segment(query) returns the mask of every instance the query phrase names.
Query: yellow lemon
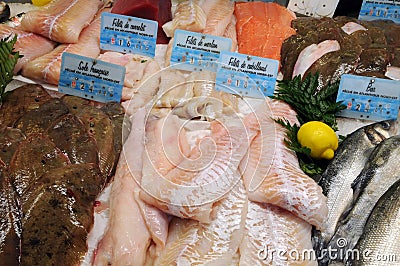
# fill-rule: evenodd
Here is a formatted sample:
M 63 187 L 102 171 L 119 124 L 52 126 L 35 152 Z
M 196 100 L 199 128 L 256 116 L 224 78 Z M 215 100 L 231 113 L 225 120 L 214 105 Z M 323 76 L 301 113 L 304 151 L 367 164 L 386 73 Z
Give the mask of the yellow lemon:
M 43 6 L 49 3 L 50 2 L 52 1 L 50 0 L 32 0 L 32 4 L 36 6 Z
M 302 125 L 298 131 L 297 138 L 300 144 L 304 147 L 308 147 L 311 151 L 311 157 L 315 159 L 326 159 L 331 160 L 334 156 L 334 152 L 338 147 L 338 139 L 333 129 L 324 123 L 319 121 L 311 121 Z

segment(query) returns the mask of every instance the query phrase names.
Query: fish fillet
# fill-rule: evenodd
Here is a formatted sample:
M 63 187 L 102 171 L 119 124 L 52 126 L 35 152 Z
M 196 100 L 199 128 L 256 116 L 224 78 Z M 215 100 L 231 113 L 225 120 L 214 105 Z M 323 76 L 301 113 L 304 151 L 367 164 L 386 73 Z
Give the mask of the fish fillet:
M 249 161 L 242 161 L 239 168 L 242 172 L 246 187 L 249 192 L 249 199 L 257 202 L 273 204 L 291 212 L 318 228 L 323 228 L 325 219 L 328 212 L 326 201 L 326 197 L 322 194 L 322 188 L 312 179 L 303 172 L 300 168 L 296 154 L 286 146 L 284 140 L 286 136 L 286 130 L 281 126 L 276 124 L 271 118 L 286 118 L 292 125 L 298 122 L 294 110 L 288 105 L 283 102 L 274 100 L 272 101 L 268 100 L 269 105 L 263 105 L 247 118 L 247 122 L 251 131 L 259 127 L 260 131 L 251 144 L 248 154 Z
M 247 211 L 247 198 L 245 189 L 242 181 L 239 177 L 239 181 L 226 197 L 215 204 L 212 215 L 211 220 L 209 224 L 203 224 L 198 221 L 175 218 L 171 221 L 170 231 L 165 249 L 157 259 L 154 265 L 232 265 L 243 236 L 244 224 Z M 238 175 L 238 171 L 233 171 L 233 175 Z M 237 177 L 233 176 L 231 178 L 237 180 Z
M 105 3 L 101 0 L 55 0 L 41 8 L 30 11 L 24 17 L 21 22 L 21 29 L 30 32 L 36 33 L 59 43 L 78 43 L 81 31 L 87 26 L 88 26 L 95 16 L 98 11 Z
M 98 16 L 89 26 L 84 29 L 79 37 L 78 43 L 74 44 L 62 44 L 58 46 L 52 51 L 27 63 L 23 69 L 22 75 L 29 78 L 43 81 L 49 84 L 58 85 L 61 65 L 61 57 L 64 52 L 67 52 L 88 57 L 95 58 L 100 54 L 99 38 L 100 32 L 100 16 Z
M 25 64 L 31 60 L 48 53 L 52 51 L 56 45 L 56 43 L 41 36 L 36 34 L 24 31 L 14 28 L 8 26 L 4 24 L 0 24 L 0 37 L 2 39 L 14 34 L 17 35 L 17 41 L 14 46 L 14 50 L 19 52 L 23 57 L 19 59 L 14 69 L 14 74 L 16 74 L 22 69 Z
M 311 225 L 287 211 L 272 205 L 255 203 L 250 201 L 248 204 L 248 211 L 245 226 L 245 232 L 239 248 L 240 256 L 240 265 L 246 266 L 251 265 L 318 265 L 313 254 L 311 239 Z
M 237 20 L 236 22 L 236 17 L 232 14 L 231 18 L 231 22 L 227 25 L 226 29 L 223 35 L 223 37 L 230 38 L 232 41 L 231 51 L 235 52 L 236 50 L 237 52 L 238 46 L 237 37 L 236 26 Z
M 306 71 L 310 68 L 313 63 L 326 54 L 332 52 L 340 50 L 340 46 L 338 40 L 326 40 L 317 44 L 312 44 L 307 47 L 301 51 L 296 62 L 294 67 L 292 76 L 293 78 L 298 75 L 303 76 Z
M 207 17 L 206 24 L 203 33 L 218 36 L 223 36 L 226 31 L 227 27 L 231 22 L 235 6 L 235 2 L 228 0 L 205 0 L 201 6 L 204 11 Z
M 165 175 L 156 174 L 142 179 L 142 190 L 140 196 L 144 201 L 162 210 L 167 213 L 183 218 L 191 218 L 203 222 L 209 222 L 213 203 L 217 201 L 222 197 L 233 187 L 237 180 L 232 180 L 233 173 L 246 153 L 252 136 L 247 131 L 239 117 L 231 117 L 222 124 L 221 121 L 215 121 L 211 123 L 211 127 L 212 137 L 207 136 L 201 139 L 198 144 L 180 164 Z
M 247 3 L 236 3 L 235 8 L 235 13 L 237 20 L 236 26 L 238 38 L 238 51 L 241 53 L 257 56 L 280 60 L 280 52 L 283 41 L 290 36 L 297 32 L 291 27 L 291 22 L 295 17 L 294 13 L 282 6 L 276 3 L 254 2 L 249 2 Z
M 110 215 L 108 227 L 95 252 L 94 265 L 123 265 L 143 265 L 146 257 L 146 253 L 151 241 L 151 235 L 144 220 L 138 203 L 135 196 L 138 192 L 139 188 L 136 178 L 140 178 L 142 165 L 141 158 L 141 154 L 143 150 L 143 145 L 142 141 L 144 132 L 143 129 L 146 111 L 143 109 L 134 116 L 132 120 L 132 131 L 125 143 L 113 182 L 110 194 Z M 135 149 L 128 152 L 127 147 L 134 144 Z
M 206 21 L 207 19 L 206 15 L 202 9 L 198 4 L 198 0 L 189 0 L 185 1 L 179 0 L 181 1 L 177 1 L 175 10 L 174 15 L 172 21 L 165 23 L 162 27 L 163 30 L 168 37 L 173 37 L 176 29 L 180 29 L 190 31 L 199 32 L 205 29 L 206 25 Z

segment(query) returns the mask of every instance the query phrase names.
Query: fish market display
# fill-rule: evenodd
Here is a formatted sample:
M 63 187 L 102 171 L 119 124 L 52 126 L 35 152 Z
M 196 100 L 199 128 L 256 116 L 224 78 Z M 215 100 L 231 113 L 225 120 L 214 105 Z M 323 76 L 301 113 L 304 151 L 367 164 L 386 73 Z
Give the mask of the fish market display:
M 236 3 L 235 8 L 235 13 L 237 21 L 236 27 L 237 31 L 238 47 L 238 52 L 246 54 L 280 60 L 281 48 L 283 41 L 290 36 L 296 33 L 294 29 L 291 26 L 291 22 L 295 17 L 294 13 L 276 3 L 252 2 L 247 3 Z
M 38 9 L 28 12 L 21 21 L 21 29 L 39 34 L 56 42 L 63 43 L 78 43 L 81 31 L 90 24 L 98 11 L 105 3 L 101 0 L 55 0 L 50 3 Z
M 120 0 L 116 0 L 111 11 L 113 13 L 125 15 L 147 19 L 157 21 L 159 26 L 158 25 L 157 43 L 163 44 L 168 43 L 169 39 L 162 29 L 162 25 L 163 25 L 172 19 L 171 8 L 171 0 L 150 0 L 138 1 Z
M 16 74 L 23 68 L 25 64 L 31 60 L 48 53 L 52 51 L 55 47 L 56 43 L 41 36 L 36 34 L 24 31 L 10 27 L 4 24 L 0 24 L 0 38 L 5 38 L 13 34 L 17 34 L 17 41 L 14 47 L 15 50 L 20 52 L 20 54 L 24 56 L 18 60 L 17 64 L 14 69 L 14 74 Z
M 373 256 L 378 255 L 382 258 L 386 258 L 387 262 L 393 265 L 397 260 L 400 253 L 400 236 L 398 233 L 398 228 L 400 216 L 400 182 L 398 181 L 381 197 L 375 206 L 368 219 L 363 233 L 354 249 L 361 251 L 360 258 L 353 261 L 353 265 L 380 265 L 382 262 L 375 260 Z M 365 254 L 366 250 L 371 251 L 372 254 Z
M 292 20 L 292 27 L 296 30 L 296 34 L 291 36 L 283 42 L 281 54 L 282 72 L 285 79 L 289 79 L 298 74 L 308 75 L 308 73 L 315 73 L 318 71 L 320 75 L 319 89 L 331 82 L 339 81 L 342 74 L 354 74 L 368 76 L 375 76 L 381 78 L 385 78 L 385 74 L 388 66 L 399 67 L 399 55 L 397 51 L 400 44 L 398 38 L 392 36 L 400 36 L 400 26 L 390 21 L 361 21 L 348 17 L 324 18 L 319 19 L 307 17 L 303 17 Z M 320 57 L 318 56 L 303 58 L 303 56 L 308 50 L 327 41 L 337 41 L 341 49 L 330 49 L 329 52 Z M 308 61 L 306 68 L 301 71 L 295 70 L 295 64 L 304 60 Z
M 119 156 L 124 138 L 120 135 L 118 142 L 121 147 L 114 143 L 115 134 L 122 134 L 124 122 L 117 118 L 122 109 L 106 104 L 102 108 L 96 107 L 89 101 L 72 96 L 65 96 L 60 99 L 51 97 L 40 85 L 29 84 L 11 91 L 5 98 L 0 110 L 0 123 L 1 127 L 0 145 L 2 149 L 0 155 L 0 184 L 2 204 L 0 214 L 0 260 L 8 265 L 37 265 L 58 265 L 62 264 L 77 265 L 82 261 L 87 251 L 87 235 L 94 223 L 94 202 L 113 173 L 115 157 Z M 108 110 L 107 114 L 101 110 Z M 113 155 L 104 159 L 109 154 Z
M 58 85 L 59 77 L 60 76 L 61 60 L 62 53 L 67 52 L 89 57 L 96 58 L 100 53 L 99 37 L 101 21 L 99 15 L 90 25 L 85 28 L 79 36 L 78 42 L 73 44 L 62 44 L 58 46 L 53 50 L 46 54 L 28 62 L 24 67 L 22 73 L 23 76 L 36 80 L 43 81 L 49 84 Z
M 357 243 L 364 230 L 365 225 L 369 215 L 375 205 L 384 193 L 395 183 L 400 179 L 398 168 L 400 157 L 400 134 L 384 140 L 376 147 L 370 156 L 364 168 L 354 181 L 352 185 L 353 191 L 353 201 L 349 209 L 342 218 L 339 223 L 334 235 L 329 243 L 329 247 L 346 250 L 353 249 Z M 346 246 L 341 245 L 342 238 L 346 241 Z M 344 260 L 347 258 L 337 258 Z
M 239 248 L 240 254 L 240 261 L 239 265 L 317 265 L 316 261 L 307 257 L 302 257 L 305 250 L 312 250 L 311 237 L 311 225 L 287 211 L 273 205 L 256 203 L 250 201 L 248 204 L 248 211 L 245 226 L 245 232 Z M 288 252 L 294 252 L 291 254 Z
M 360 173 L 367 162 L 372 151 L 381 141 L 394 135 L 397 133 L 397 122 L 393 121 L 384 121 L 369 125 L 361 128 L 346 137 L 340 145 L 334 157 L 321 177 L 320 184 L 323 188 L 323 192 L 327 197 L 328 213 L 326 221 L 326 228 L 320 234 L 316 240 L 320 249 L 324 248 L 334 234 L 339 219 L 348 206 L 351 204 L 353 197 L 353 191 L 351 186 L 353 182 Z

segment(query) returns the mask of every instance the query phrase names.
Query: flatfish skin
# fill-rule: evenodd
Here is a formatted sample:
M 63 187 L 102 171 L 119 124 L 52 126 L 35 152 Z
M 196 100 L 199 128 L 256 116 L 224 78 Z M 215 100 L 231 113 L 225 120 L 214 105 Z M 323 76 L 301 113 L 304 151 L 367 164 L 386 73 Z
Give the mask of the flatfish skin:
M 26 188 L 32 183 L 36 181 L 45 173 L 52 169 L 64 166 L 71 163 L 67 156 L 63 154 L 61 150 L 56 147 L 54 143 L 50 140 L 48 136 L 41 134 L 33 134 L 20 143 L 11 160 L 9 168 L 9 172 L 10 180 L 17 194 L 20 196 L 24 194 Z
M 42 104 L 52 98 L 45 89 L 41 85 L 35 84 L 28 84 L 20 87 L 12 91 L 3 99 L 3 103 L 0 109 L 0 124 L 3 126 L 7 126 L 12 127 L 17 119 L 21 117 L 24 113 L 36 108 L 37 108 Z
M 18 129 L 16 129 L 9 127 L 0 128 L 0 170 L 1 168 L 2 163 L 4 167 L 8 166 L 14 153 L 18 146 L 20 142 L 24 140 L 25 138 L 24 134 Z
M 52 122 L 54 123 L 46 130 L 50 138 L 61 151 L 68 156 L 72 164 L 89 163 L 99 164 L 97 144 L 95 139 L 90 135 L 82 121 L 73 114 L 67 114 Z
M 95 138 L 98 148 L 100 169 L 104 176 L 109 177 L 113 169 L 116 155 L 114 148 L 114 137 L 113 124 L 110 118 L 102 110 L 91 105 L 90 101 L 73 96 L 66 96 L 61 99 L 68 107 L 71 113 L 75 114 L 83 123 L 90 134 Z
M 20 118 L 19 118 L 14 127 L 19 129 L 27 136 L 31 134 L 38 133 L 44 133 L 45 131 L 50 125 L 53 121 L 66 114 L 70 111 L 68 109 L 58 98 L 52 98 L 37 108 L 30 111 L 26 113 Z
M 87 250 L 86 243 L 87 235 L 94 221 L 93 213 L 94 201 L 102 187 L 102 178 L 97 164 L 72 164 L 63 167 L 51 170 L 41 178 L 35 186 L 31 187 L 31 197 L 24 202 L 22 209 L 24 214 L 21 247 L 21 265 L 78 265 L 83 258 Z

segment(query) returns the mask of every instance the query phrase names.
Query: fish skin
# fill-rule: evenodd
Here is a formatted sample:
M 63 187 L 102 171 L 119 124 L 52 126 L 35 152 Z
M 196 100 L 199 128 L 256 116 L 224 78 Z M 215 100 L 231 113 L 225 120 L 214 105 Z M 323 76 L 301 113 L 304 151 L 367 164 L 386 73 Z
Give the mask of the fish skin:
M 356 266 L 363 265 L 367 266 L 378 265 L 382 265 L 382 262 L 374 259 L 370 260 L 371 257 L 364 257 L 364 250 L 370 250 L 374 254 L 378 254 L 388 256 L 395 256 L 396 262 L 399 258 L 400 250 L 400 240 L 399 229 L 398 227 L 400 223 L 400 181 L 397 181 L 379 200 L 372 211 L 365 226 L 364 231 L 356 245 L 355 248 L 360 251 L 360 259 L 354 260 L 349 264 Z M 390 263 L 395 265 L 395 260 Z
M 313 238 L 316 244 L 315 248 L 318 250 L 322 249 L 330 240 L 334 233 L 338 222 L 342 214 L 353 199 L 353 192 L 351 185 L 355 178 L 360 174 L 372 151 L 380 142 L 387 138 L 396 134 L 397 130 L 397 122 L 388 120 L 379 122 L 365 126 L 351 133 L 340 145 L 336 152 L 334 157 L 323 174 L 319 183 L 323 189 L 323 193 L 327 196 L 328 214 L 326 221 L 326 229 L 320 232 L 316 232 Z
M 42 104 L 52 98 L 45 89 L 41 85 L 35 84 L 28 84 L 17 88 L 6 95 L 3 101 L 2 105 L 0 109 L 0 124 L 4 126 L 12 127 L 17 119 L 21 117 L 25 113 L 33 109 L 38 108 Z
M 336 231 L 329 243 L 329 247 L 346 252 L 353 249 L 363 232 L 367 220 L 373 208 L 379 199 L 394 183 L 400 179 L 398 168 L 400 164 L 400 135 L 396 135 L 382 141 L 374 150 L 370 156 L 366 165 L 362 171 L 357 177 L 352 186 L 354 191 L 353 202 L 348 211 L 346 211 L 345 216 L 341 219 Z M 346 239 L 346 244 L 344 247 L 340 245 L 340 239 Z M 338 258 L 338 260 L 345 260 L 345 258 Z
M 10 180 L 18 196 L 22 196 L 25 192 L 27 187 L 38 180 L 43 174 L 52 169 L 64 166 L 71 163 L 67 156 L 62 153 L 49 138 L 48 136 L 41 134 L 33 134 L 23 141 L 22 141 L 16 150 L 10 162 L 9 171 Z
M 100 169 L 105 178 L 110 177 L 111 173 L 114 168 L 115 157 L 117 156 L 114 149 L 114 137 L 113 124 L 110 118 L 102 110 L 91 105 L 90 101 L 85 99 L 81 99 L 78 97 L 65 95 L 61 98 L 64 103 L 69 108 L 70 112 L 78 117 L 82 121 L 90 135 L 92 135 L 95 139 L 97 144 L 99 156 L 99 163 Z
M 87 131 L 84 124 L 74 114 L 67 114 L 55 120 L 47 129 L 46 132 L 50 138 L 61 151 L 68 156 L 72 164 L 89 163 L 93 163 L 98 164 L 99 162 L 97 145 L 96 141 Z
M 24 140 L 25 139 L 25 135 L 18 129 L 13 128 L 9 127 L 3 127 L 5 128 L 0 128 L 0 168 L 8 166 L 14 153 L 18 146 L 20 142 Z
M 26 113 L 21 117 L 17 120 L 14 126 L 19 129 L 27 136 L 38 133 L 44 133 L 53 121 L 66 114 L 70 111 L 68 109 L 58 98 L 52 98 L 38 107 Z

